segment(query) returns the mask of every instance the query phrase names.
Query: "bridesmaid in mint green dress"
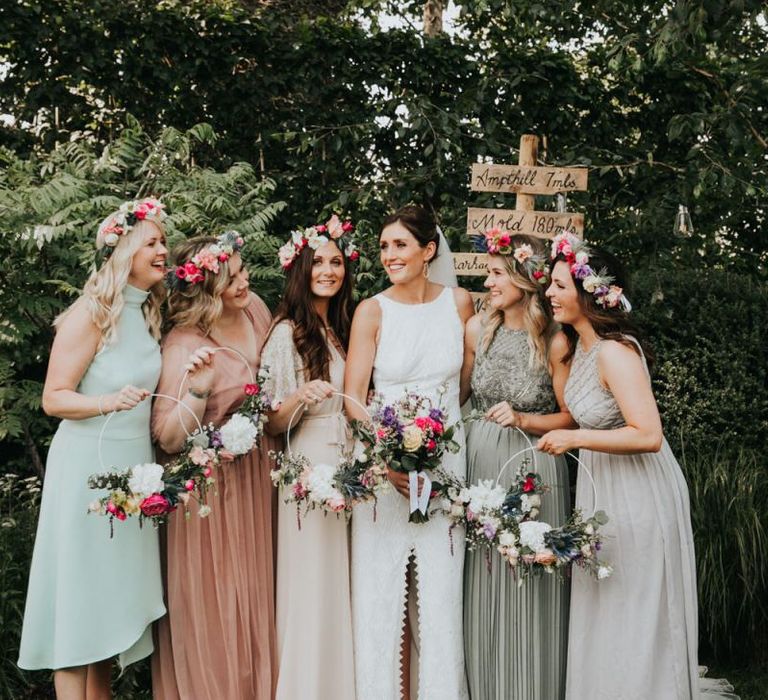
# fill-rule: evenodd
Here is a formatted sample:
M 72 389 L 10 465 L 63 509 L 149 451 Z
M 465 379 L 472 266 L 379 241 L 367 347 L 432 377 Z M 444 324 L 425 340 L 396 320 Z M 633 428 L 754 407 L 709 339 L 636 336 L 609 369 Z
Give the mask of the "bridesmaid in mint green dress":
M 467 477 L 470 485 L 486 479 L 508 487 L 523 459 L 523 454 L 499 473 L 509 458 L 526 449 L 543 431 L 571 426 L 571 416 L 563 407 L 563 390 L 569 369 L 559 360 L 568 347 L 564 336 L 556 331 L 543 306 L 542 294 L 545 264 L 542 245 L 536 239 L 490 231 L 486 235 L 489 250 L 488 275 L 485 285 L 489 292 L 487 311 L 469 319 L 465 336 L 465 357 L 462 375 L 462 401 L 471 393 L 473 408 L 484 413 L 484 419 L 470 422 L 467 435 Z M 560 700 L 564 695 L 569 586 L 555 576 L 534 577 L 520 585 L 498 554 L 467 551 L 464 570 L 464 635 L 468 682 L 472 700 Z M 552 491 L 541 498 L 540 519 L 555 526 L 563 524 L 569 513 L 568 473 L 565 458 L 536 453 L 536 469 Z
M 139 527 L 138 518 L 116 523 L 112 540 L 106 519 L 88 513 L 88 504 L 100 494 L 87 488 L 88 475 L 106 468 L 123 468 L 154 461 L 150 435 L 150 401 L 145 401 L 157 384 L 161 363 L 158 342 L 166 251 L 162 222 L 162 205 L 154 199 L 128 203 L 101 224 L 96 238 L 97 258 L 102 264 L 88 279 L 82 296 L 56 322 L 57 332 L 51 353 L 43 396 L 44 412 L 62 418 L 49 450 L 37 535 L 34 547 L 18 664 L 23 669 L 52 669 L 58 698 L 109 697 L 112 658 L 118 656 L 122 667 L 150 655 L 153 649 L 151 623 L 164 614 L 157 533 L 151 526 Z M 99 434 L 108 415 L 115 410 L 101 442 L 103 466 L 98 455 Z

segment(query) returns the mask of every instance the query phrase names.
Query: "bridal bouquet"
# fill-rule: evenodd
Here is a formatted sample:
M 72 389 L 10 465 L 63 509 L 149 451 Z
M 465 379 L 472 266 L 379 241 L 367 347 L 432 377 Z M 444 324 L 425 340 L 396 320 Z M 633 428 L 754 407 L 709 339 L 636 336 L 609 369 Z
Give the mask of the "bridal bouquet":
M 304 455 L 298 454 L 288 456 L 283 453 L 270 452 L 270 456 L 276 461 L 277 468 L 270 473 L 274 485 L 283 491 L 285 503 L 295 503 L 297 508 L 297 521 L 300 529 L 302 506 L 305 514 L 311 509 L 318 508 L 326 512 L 348 514 L 356 504 L 374 498 L 378 486 L 383 480 L 383 476 L 377 467 L 368 463 L 366 455 L 362 453 L 359 457 L 345 456 L 335 465 L 323 463 L 313 464 Z
M 140 464 L 124 471 L 109 471 L 92 475 L 88 479 L 89 488 L 110 491 L 107 495 L 93 501 L 88 508 L 88 512 L 108 516 L 112 536 L 114 518 L 122 522 L 131 516 L 138 516 L 140 523 L 149 518 L 154 524 L 159 524 L 182 503 L 188 516 L 187 505 L 191 498 L 199 502 L 198 515 L 204 518 L 212 512 L 206 501 L 208 489 L 215 483 L 211 472 L 220 462 L 218 450 L 211 445 L 209 432 L 204 431 L 196 433 L 187 439 L 184 450 L 165 466 L 155 463 Z
M 425 523 L 429 517 L 428 507 L 430 498 L 433 494 L 432 482 L 428 474 L 439 467 L 444 454 L 458 452 L 460 445 L 453 439 L 456 426 L 448 426 L 446 413 L 428 398 L 412 392 L 406 392 L 401 399 L 391 404 L 385 404 L 380 396 L 376 395 L 371 403 L 371 423 L 353 422 L 353 429 L 356 435 L 366 446 L 365 453 L 368 460 L 384 475 L 386 468 L 409 474 L 410 486 L 410 522 Z M 422 480 L 420 494 L 418 479 Z

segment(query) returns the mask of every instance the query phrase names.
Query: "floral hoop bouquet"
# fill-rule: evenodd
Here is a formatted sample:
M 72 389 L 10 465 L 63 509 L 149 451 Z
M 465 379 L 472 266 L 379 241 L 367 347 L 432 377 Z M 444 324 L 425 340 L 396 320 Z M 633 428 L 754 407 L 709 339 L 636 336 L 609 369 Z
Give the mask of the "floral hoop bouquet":
M 149 519 L 156 525 L 162 522 L 181 503 L 186 506 L 193 497 L 200 505 L 198 513 L 202 518 L 211 513 L 207 501 L 208 490 L 214 483 L 212 471 L 220 462 L 218 451 L 211 445 L 209 432 L 205 430 L 193 412 L 176 398 L 159 393 L 150 396 L 169 399 L 184 407 L 194 418 L 198 425 L 197 431 L 188 437 L 181 453 L 165 466 L 153 462 L 136 465 L 126 470 L 109 470 L 91 475 L 88 479 L 88 488 L 109 491 L 109 493 L 91 502 L 88 507 L 88 513 L 108 516 L 112 537 L 114 520 L 124 521 L 129 517 L 137 516 L 141 525 L 145 519 Z M 101 451 L 103 435 L 115 412 L 111 412 L 107 417 L 101 429 L 98 440 L 99 462 L 104 466 Z M 185 514 L 190 514 L 185 506 Z
M 212 512 L 207 500 L 208 489 L 214 485 L 213 469 L 222 463 L 249 452 L 259 444 L 267 418 L 266 411 L 272 406 L 269 397 L 262 388 L 268 374 L 267 368 L 262 368 L 251 383 L 244 385 L 245 400 L 234 415 L 220 428 L 201 425 L 192 411 L 178 398 L 157 394 L 153 396 L 172 400 L 192 414 L 198 423 L 196 432 L 188 436 L 183 450 L 164 466 L 156 463 L 141 464 L 122 471 L 106 471 L 91 475 L 88 480 L 89 489 L 107 489 L 110 493 L 93 501 L 88 508 L 88 512 L 109 517 L 111 535 L 115 518 L 121 522 L 132 516 L 138 516 L 141 524 L 147 517 L 157 526 L 181 504 L 185 506 L 185 516 L 189 517 L 188 503 L 192 498 L 199 503 L 198 513 L 199 517 L 206 517 Z M 99 440 L 99 453 L 101 450 L 101 440 L 112 413 L 103 424 Z
M 310 510 L 318 508 L 325 512 L 350 514 L 355 504 L 375 498 L 376 485 L 381 477 L 374 473 L 375 468 L 368 464 L 367 457 L 363 454 L 356 458 L 349 455 L 343 456 L 336 465 L 324 463 L 312 464 L 308 458 L 301 454 L 292 455 L 271 452 L 270 456 L 276 460 L 277 468 L 270 473 L 274 485 L 282 489 L 285 503 L 295 503 L 297 508 L 297 521 L 300 530 L 301 524 L 302 506 L 304 515 Z
M 409 474 L 410 508 L 409 522 L 420 523 L 427 522 L 429 518 L 429 502 L 433 493 L 432 482 L 427 473 L 439 469 L 444 453 L 457 453 L 460 448 L 454 437 L 456 426 L 447 425 L 447 414 L 428 398 L 412 392 L 406 392 L 402 399 L 386 405 L 380 395 L 375 396 L 371 404 L 371 423 L 353 422 L 353 429 L 357 437 L 367 445 L 365 453 L 369 462 L 377 466 L 382 475 L 388 469 Z M 420 495 L 418 479 L 423 480 Z
M 357 503 L 375 498 L 379 485 L 385 481 L 384 472 L 370 463 L 365 453 L 342 455 L 336 465 L 324 463 L 313 464 L 305 455 L 291 451 L 290 428 L 286 432 L 286 452 L 270 452 L 270 456 L 276 461 L 277 467 L 270 473 L 274 486 L 282 490 L 285 503 L 295 503 L 297 508 L 297 522 L 300 530 L 302 510 L 304 515 L 317 507 L 325 512 L 349 514 Z M 354 399 L 340 392 L 333 392 L 356 403 L 367 412 L 366 408 Z M 289 420 L 290 426 L 303 405 L 299 405 Z
M 491 480 L 481 480 L 478 484 L 467 487 L 458 479 L 445 474 L 446 482 L 441 488 L 443 510 L 451 522 L 451 529 L 462 524 L 466 530 L 466 540 L 470 549 L 484 549 L 488 555 L 493 548 L 503 557 L 521 581 L 532 574 L 554 573 L 574 564 L 583 567 L 598 579 L 608 578 L 612 572 L 611 567 L 597 557 L 601 547 L 600 527 L 609 521 L 604 511 L 596 511 L 591 517 L 584 519 L 580 511 L 576 510 L 562 527 L 555 527 L 538 520 L 542 496 L 549 492 L 538 473 L 528 470 L 529 460 L 524 459 L 513 482 L 507 489 Z M 520 453 L 517 453 L 503 466 L 498 476 Z M 521 452 L 535 449 L 531 447 Z
M 109 489 L 107 495 L 93 501 L 88 508 L 89 513 L 109 516 L 110 536 L 113 536 L 113 520 L 125 521 L 127 517 L 138 516 L 140 523 L 149 518 L 157 526 L 181 504 L 185 507 L 185 515 L 189 517 L 188 503 L 192 498 L 199 503 L 198 513 L 199 517 L 207 517 L 212 510 L 207 504 L 208 489 L 215 483 L 212 474 L 213 468 L 219 465 L 219 456 L 216 449 L 209 447 L 209 435 L 205 432 L 198 432 L 187 439 L 187 444 L 183 452 L 165 466 L 155 463 L 141 464 L 124 471 L 99 473 L 89 476 L 88 484 L 91 489 Z
M 520 466 L 512 485 L 505 487 L 490 480 L 480 480 L 476 485 L 468 486 L 455 477 L 442 473 L 443 480 L 440 486 L 443 510 L 451 522 L 451 528 L 460 525 L 465 525 L 467 546 L 471 549 L 486 547 L 496 539 L 497 532 L 515 524 L 528 520 L 534 520 L 538 517 L 541 504 L 541 496 L 549 491 L 549 487 L 543 484 L 539 474 L 528 469 L 529 461 L 525 459 Z

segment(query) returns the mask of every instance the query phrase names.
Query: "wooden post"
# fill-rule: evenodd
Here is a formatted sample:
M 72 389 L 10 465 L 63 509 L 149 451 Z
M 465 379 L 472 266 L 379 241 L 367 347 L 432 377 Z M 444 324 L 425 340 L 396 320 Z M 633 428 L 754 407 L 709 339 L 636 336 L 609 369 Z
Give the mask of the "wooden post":
M 536 135 L 525 134 L 520 138 L 519 156 L 518 165 L 523 166 L 537 166 L 537 160 L 539 139 Z M 535 206 L 535 195 L 518 193 L 516 197 L 515 209 L 520 210 L 534 210 Z

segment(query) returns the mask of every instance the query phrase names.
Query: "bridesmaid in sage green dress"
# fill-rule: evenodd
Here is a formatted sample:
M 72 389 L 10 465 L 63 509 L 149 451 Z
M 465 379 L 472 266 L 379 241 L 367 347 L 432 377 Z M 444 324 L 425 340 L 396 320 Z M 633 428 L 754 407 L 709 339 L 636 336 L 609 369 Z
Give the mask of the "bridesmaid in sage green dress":
M 555 428 L 571 426 L 571 416 L 563 407 L 563 391 L 568 369 L 560 360 L 567 347 L 564 336 L 556 332 L 543 306 L 542 292 L 546 278 L 542 243 L 530 236 L 510 236 L 494 229 L 485 234 L 490 254 L 485 287 L 489 290 L 488 309 L 469 320 L 465 340 L 465 359 L 462 374 L 462 403 L 472 394 L 472 407 L 484 413 L 484 419 L 470 422 L 467 439 L 467 479 L 471 485 L 483 479 L 496 481 L 507 459 L 530 446 L 531 437 Z M 464 614 L 465 652 L 470 693 L 473 700 L 560 700 L 564 693 L 568 603 L 568 585 L 554 575 L 531 578 L 521 586 L 500 557 L 468 550 L 465 561 Z M 564 458 L 529 452 L 508 465 L 498 482 L 507 487 L 525 457 L 536 460 L 536 469 L 552 490 L 541 498 L 540 519 L 558 527 L 569 515 L 568 473 Z
M 155 388 L 160 372 L 159 330 L 166 253 L 162 205 L 155 200 L 141 200 L 108 217 L 99 228 L 96 240 L 100 268 L 91 275 L 80 298 L 56 321 L 57 333 L 52 348 L 43 395 L 43 410 L 62 419 L 48 453 L 40 516 L 32 561 L 18 665 L 25 669 L 53 669 L 57 698 L 109 697 L 112 657 L 118 656 L 122 668 L 149 655 L 153 649 L 151 623 L 164 614 L 157 535 L 153 527 L 140 527 L 137 518 L 115 523 L 113 539 L 105 518 L 88 514 L 88 504 L 100 495 L 86 486 L 89 475 L 107 468 L 123 468 L 154 461 L 150 435 L 150 402 L 145 400 Z M 99 437 L 108 415 L 114 412 L 101 441 L 102 464 L 99 457 Z

